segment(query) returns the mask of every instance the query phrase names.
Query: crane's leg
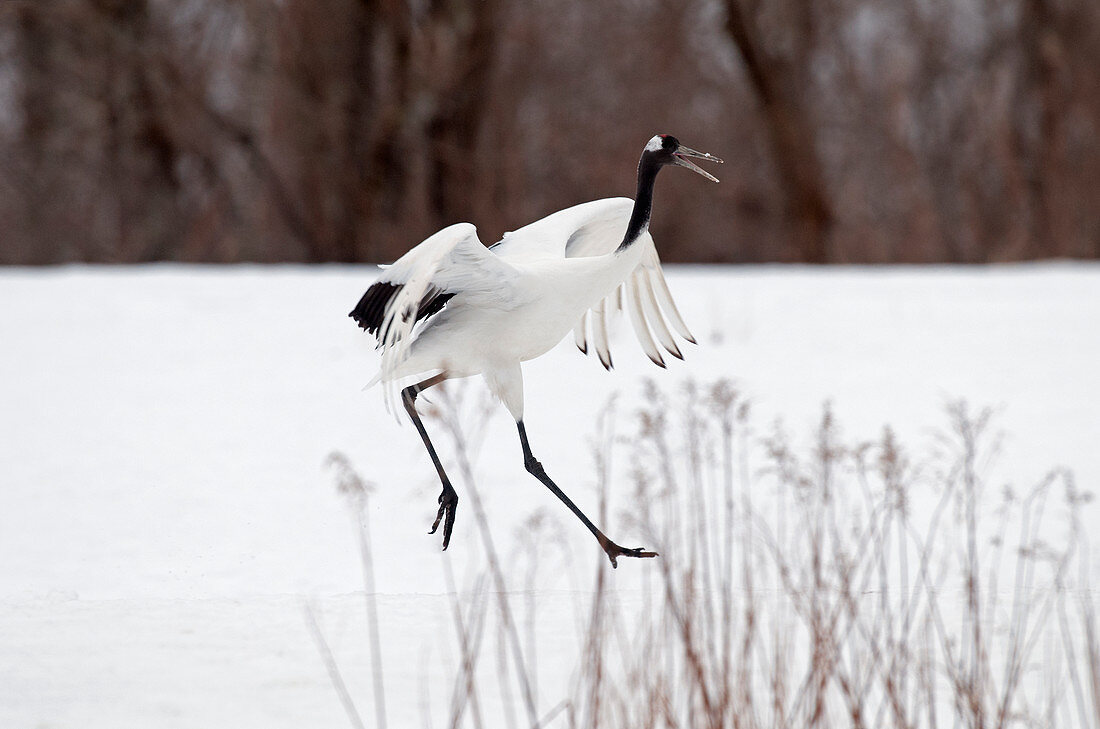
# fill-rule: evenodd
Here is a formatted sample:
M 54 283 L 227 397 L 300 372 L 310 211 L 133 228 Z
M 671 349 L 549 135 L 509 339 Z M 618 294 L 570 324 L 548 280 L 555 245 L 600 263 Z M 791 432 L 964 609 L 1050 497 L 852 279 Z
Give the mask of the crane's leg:
M 525 461 L 526 470 L 537 478 L 569 508 L 593 534 L 609 558 L 613 568 L 617 566 L 617 557 L 622 556 L 644 558 L 649 558 L 658 556 L 656 552 L 646 551 L 642 547 L 632 549 L 619 546 L 604 535 L 548 476 L 540 462 L 536 459 L 531 450 L 523 422 L 519 420 L 517 424 Z
M 443 489 L 438 500 L 439 508 L 431 529 L 430 534 L 435 534 L 441 521 L 444 521 L 443 542 L 443 551 L 448 548 L 453 527 L 458 500 L 457 494 L 452 486 L 416 409 L 415 402 L 419 393 L 447 379 L 447 374 L 441 373 L 419 383 L 407 387 L 402 390 L 402 398 L 405 408 L 423 440 L 441 481 Z

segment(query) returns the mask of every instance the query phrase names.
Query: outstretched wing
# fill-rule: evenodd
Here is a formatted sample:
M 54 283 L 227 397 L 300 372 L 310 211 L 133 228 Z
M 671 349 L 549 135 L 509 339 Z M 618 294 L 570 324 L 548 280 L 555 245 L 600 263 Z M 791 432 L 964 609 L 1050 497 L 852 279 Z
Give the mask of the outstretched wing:
M 651 237 L 644 234 L 635 244 L 646 249 L 641 263 L 616 291 L 583 315 L 574 330 L 575 342 L 584 354 L 594 351 L 605 368 L 613 367 L 608 338 L 608 318 L 625 308 L 639 343 L 651 361 L 660 366 L 666 366 L 654 338 L 669 354 L 682 359 L 682 355 L 669 328 L 669 323 L 684 340 L 695 342 L 672 298 Z M 520 264 L 550 258 L 590 257 L 611 254 L 623 240 L 635 202 L 627 198 L 609 198 L 584 203 L 559 211 L 504 236 L 491 250 L 502 259 Z
M 489 251 L 480 241 L 472 224 L 460 223 L 445 228 L 431 236 L 390 265 L 373 285 L 366 291 L 350 314 L 360 327 L 374 335 L 383 354 L 382 368 L 377 379 L 383 379 L 405 359 L 418 322 L 424 321 L 440 311 L 455 295 L 469 300 L 497 296 L 518 275 L 515 269 Z
M 608 198 L 583 203 L 556 212 L 512 232 L 505 233 L 502 239 L 491 247 L 492 252 L 504 260 L 519 263 L 555 258 L 596 256 L 612 253 L 622 241 L 634 202 L 627 198 Z
M 349 314 L 362 329 L 375 336 L 381 346 L 387 333 L 383 327 L 388 304 L 403 292 L 404 284 L 385 280 L 379 280 L 368 288 L 355 307 Z M 438 312 L 454 294 L 429 289 L 420 300 L 416 308 L 415 322 L 425 319 Z
M 652 362 L 661 367 L 666 366 L 660 349 L 654 339 L 671 355 L 683 360 L 682 354 L 669 328 L 669 323 L 683 339 L 695 345 L 696 341 L 684 321 L 671 295 L 652 239 L 647 235 L 634 244 L 646 248 L 641 262 L 615 291 L 586 313 L 574 329 L 575 344 L 585 355 L 592 349 L 604 367 L 609 370 L 613 367 L 609 345 L 607 324 L 608 316 L 625 309 L 639 344 Z

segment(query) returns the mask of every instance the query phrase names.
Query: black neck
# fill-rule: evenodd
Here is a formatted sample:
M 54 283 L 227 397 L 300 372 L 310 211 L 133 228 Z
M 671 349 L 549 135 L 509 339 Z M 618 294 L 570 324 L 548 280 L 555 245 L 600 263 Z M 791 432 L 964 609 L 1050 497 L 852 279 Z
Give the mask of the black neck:
M 648 227 L 651 217 L 654 183 L 661 166 L 655 162 L 651 156 L 644 153 L 639 163 L 637 191 L 634 205 L 626 233 L 622 242 L 617 250 L 621 251 L 631 246 Z

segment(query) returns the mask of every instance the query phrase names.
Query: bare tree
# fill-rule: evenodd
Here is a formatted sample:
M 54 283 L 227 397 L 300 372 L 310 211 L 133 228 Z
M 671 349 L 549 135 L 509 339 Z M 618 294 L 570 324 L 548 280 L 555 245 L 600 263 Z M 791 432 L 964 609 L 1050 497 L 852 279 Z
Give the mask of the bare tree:
M 834 217 L 825 190 L 825 183 L 815 144 L 815 127 L 803 102 L 810 90 L 810 75 L 815 47 L 815 22 L 812 4 L 790 0 L 779 4 L 771 11 L 780 16 L 780 30 L 786 49 L 785 53 L 769 50 L 758 25 L 761 6 L 754 0 L 727 0 L 726 27 L 744 62 L 747 74 L 765 115 L 774 162 L 778 171 L 792 223 L 796 260 L 822 264 L 829 260 L 828 240 Z

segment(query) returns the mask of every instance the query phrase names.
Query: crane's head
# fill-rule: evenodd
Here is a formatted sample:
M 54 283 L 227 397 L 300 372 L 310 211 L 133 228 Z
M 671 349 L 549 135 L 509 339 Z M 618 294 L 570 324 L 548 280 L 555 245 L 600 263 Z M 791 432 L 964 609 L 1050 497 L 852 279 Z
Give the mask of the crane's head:
M 650 139 L 643 152 L 643 162 L 648 156 L 651 161 L 659 166 L 668 165 L 676 165 L 688 168 L 714 182 L 718 182 L 718 179 L 695 164 L 688 158 L 695 158 L 722 164 L 723 160 L 708 153 L 699 152 L 683 146 L 675 137 L 667 134 L 658 134 Z

